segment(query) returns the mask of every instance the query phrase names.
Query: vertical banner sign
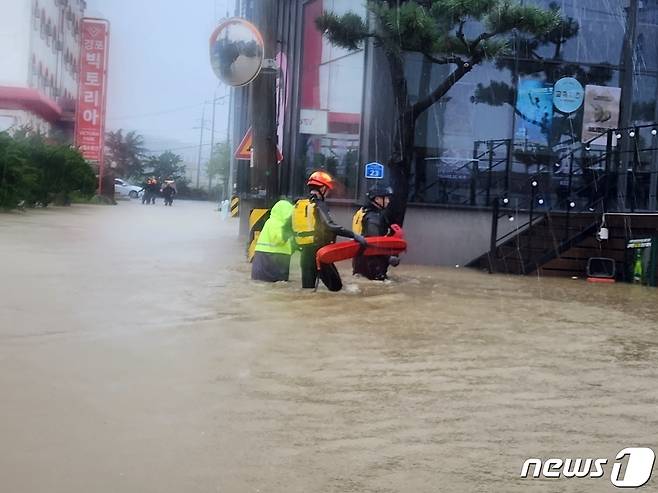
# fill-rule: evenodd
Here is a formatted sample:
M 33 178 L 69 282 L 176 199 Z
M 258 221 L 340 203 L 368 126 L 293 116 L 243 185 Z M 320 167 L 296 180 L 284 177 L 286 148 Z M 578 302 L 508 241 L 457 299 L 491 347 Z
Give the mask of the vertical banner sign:
M 107 81 L 108 54 L 109 44 L 109 22 L 101 19 L 83 18 L 81 22 L 80 66 L 75 131 L 75 144 L 80 150 L 86 160 L 97 163 L 99 170 L 99 193 L 101 189 L 104 168 L 104 145 Z

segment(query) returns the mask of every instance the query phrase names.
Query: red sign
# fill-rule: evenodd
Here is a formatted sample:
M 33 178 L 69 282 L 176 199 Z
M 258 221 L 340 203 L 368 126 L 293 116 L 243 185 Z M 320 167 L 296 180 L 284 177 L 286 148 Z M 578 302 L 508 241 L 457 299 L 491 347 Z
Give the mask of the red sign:
M 234 154 L 234 158 L 241 160 L 251 160 L 251 153 L 253 145 L 253 132 L 251 126 L 245 134 Z M 276 154 L 277 163 L 279 163 L 283 160 L 283 156 L 278 146 L 277 145 Z
M 105 125 L 105 116 L 107 85 L 107 77 L 109 38 L 109 22 L 101 19 L 83 18 L 81 22 L 81 34 L 80 63 L 77 110 L 76 111 L 75 142 L 85 159 L 98 163 L 101 178 L 103 173 L 103 157 Z

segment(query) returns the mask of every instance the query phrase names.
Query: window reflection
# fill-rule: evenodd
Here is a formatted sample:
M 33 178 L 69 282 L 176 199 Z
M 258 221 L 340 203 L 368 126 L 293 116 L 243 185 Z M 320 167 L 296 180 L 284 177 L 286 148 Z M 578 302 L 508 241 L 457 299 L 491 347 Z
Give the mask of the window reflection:
M 304 5 L 304 21 L 299 134 L 298 161 L 296 165 L 295 194 L 302 194 L 305 177 L 316 169 L 327 169 L 337 180 L 339 185 L 332 196 L 338 198 L 356 198 L 364 66 L 364 55 L 362 50 L 351 52 L 336 47 L 323 38 L 315 25 L 315 20 L 324 9 L 341 14 L 350 10 L 365 16 L 365 8 L 348 0 L 314 0 Z

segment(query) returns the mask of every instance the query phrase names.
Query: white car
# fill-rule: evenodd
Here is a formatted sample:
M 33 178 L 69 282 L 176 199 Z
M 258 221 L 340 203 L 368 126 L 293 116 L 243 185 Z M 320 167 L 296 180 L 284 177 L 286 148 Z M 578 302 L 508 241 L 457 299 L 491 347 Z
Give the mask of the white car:
M 115 194 L 122 196 L 131 198 L 135 199 L 141 196 L 143 192 L 141 192 L 142 187 L 130 184 L 122 179 L 115 178 Z

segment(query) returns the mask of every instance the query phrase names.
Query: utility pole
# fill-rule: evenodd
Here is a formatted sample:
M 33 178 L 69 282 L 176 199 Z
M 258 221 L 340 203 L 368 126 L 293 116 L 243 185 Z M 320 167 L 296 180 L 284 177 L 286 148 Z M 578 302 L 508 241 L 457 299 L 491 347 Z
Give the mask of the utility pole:
M 214 155 L 214 150 L 215 128 L 216 104 L 217 100 L 216 95 L 216 89 L 213 95 L 212 112 L 211 132 L 210 153 L 210 159 L 208 169 L 208 191 L 210 192 L 212 185 L 212 177 L 210 172 L 209 167 Z
M 203 134 L 205 127 L 205 103 L 202 111 L 202 115 L 200 131 L 200 139 L 198 157 L 197 167 L 196 180 L 196 188 L 198 189 L 200 186 L 200 174 L 202 154 L 203 140 Z
M 220 101 L 225 99 L 229 96 L 227 95 L 216 97 L 216 89 L 213 96 L 213 106 L 211 127 L 210 160 L 211 162 L 214 156 L 215 146 L 215 133 L 216 111 L 216 105 L 217 101 Z M 212 176 L 208 172 L 209 188 L 209 192 L 212 187 Z M 228 128 L 229 124 L 227 121 L 227 136 L 228 134 Z M 230 122 L 230 107 L 229 110 L 229 117 L 228 121 Z M 227 144 L 228 142 L 228 136 L 227 138 Z
M 277 140 L 276 113 L 276 81 L 278 70 L 275 63 L 277 36 L 276 37 L 277 23 L 273 20 L 277 18 L 277 0 L 260 0 L 258 6 L 254 11 L 254 17 L 253 22 L 259 30 L 263 38 L 264 44 L 264 64 L 261 72 L 251 84 L 250 89 L 251 117 L 253 133 L 253 148 L 252 193 L 255 193 L 258 201 L 264 200 L 266 207 L 271 206 L 278 197 L 278 175 L 276 153 Z
M 226 177 L 224 199 L 230 199 L 233 193 L 234 175 L 234 166 L 235 160 L 231 154 L 229 154 L 229 165 L 228 176 Z M 233 95 L 234 91 L 231 87 L 229 95 L 229 111 L 226 136 L 226 142 L 229 147 L 229 152 L 232 148 L 231 135 L 231 130 L 233 114 Z

